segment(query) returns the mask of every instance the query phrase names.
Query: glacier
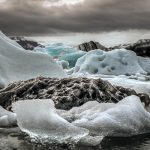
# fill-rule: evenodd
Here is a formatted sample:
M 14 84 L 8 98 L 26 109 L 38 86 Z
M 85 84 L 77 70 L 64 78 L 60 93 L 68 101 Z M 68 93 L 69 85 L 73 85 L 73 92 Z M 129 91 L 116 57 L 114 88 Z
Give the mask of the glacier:
M 0 88 L 2 88 L 6 86 L 10 83 L 21 80 L 25 80 L 37 77 L 37 76 L 54 77 L 62 78 L 67 77 L 66 73 L 65 72 L 52 58 L 53 57 L 44 54 L 32 52 L 30 51 L 26 51 L 20 46 L 15 42 L 11 40 L 7 37 L 1 32 L 0 33 Z
M 17 116 L 17 121 L 19 126 L 22 131 L 28 133 L 32 138 L 43 139 L 48 138 L 52 140 L 62 141 L 71 140 L 75 140 L 78 142 L 82 142 L 91 145 L 95 145 L 100 144 L 101 140 L 106 136 L 120 136 L 129 137 L 131 136 L 150 132 L 150 118 L 149 107 L 146 108 L 140 101 L 139 97 L 133 95 L 126 98 L 116 104 L 110 103 L 99 103 L 95 101 L 91 101 L 86 103 L 80 107 L 75 107 L 68 111 L 63 110 L 59 110 L 54 107 L 53 101 L 49 100 L 34 100 L 18 101 L 13 104 L 13 109 Z

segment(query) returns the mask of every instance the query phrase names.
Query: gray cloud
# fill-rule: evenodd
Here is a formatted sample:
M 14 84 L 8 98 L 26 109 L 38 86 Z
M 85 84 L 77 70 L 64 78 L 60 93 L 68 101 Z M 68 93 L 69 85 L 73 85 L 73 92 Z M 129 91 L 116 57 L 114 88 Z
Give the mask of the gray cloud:
M 82 3 L 76 5 L 68 6 L 62 6 L 58 7 L 54 6 L 53 7 L 45 8 L 42 6 L 43 0 L 8 0 L 4 4 L 0 4 L 2 9 L 0 9 L 0 29 L 4 32 L 9 35 L 42 35 L 40 34 L 47 35 L 52 35 L 62 33 L 75 33 L 73 32 L 82 33 L 93 33 L 118 30 L 123 30 L 136 29 L 143 30 L 141 29 L 150 30 L 150 1 L 148 0 L 90 0 L 86 0 Z

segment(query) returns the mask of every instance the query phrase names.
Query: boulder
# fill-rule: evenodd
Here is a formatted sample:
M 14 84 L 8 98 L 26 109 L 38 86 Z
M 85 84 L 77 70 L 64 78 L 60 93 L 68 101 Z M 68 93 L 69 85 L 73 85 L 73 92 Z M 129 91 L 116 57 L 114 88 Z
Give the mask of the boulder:
M 80 44 L 78 47 L 80 50 L 88 52 L 89 51 L 97 49 L 106 50 L 108 49 L 102 45 L 98 42 L 91 41 L 89 42 Z
M 126 97 L 132 95 L 138 95 L 141 99 L 141 101 L 145 102 L 145 105 L 148 105 L 150 100 L 148 95 L 140 93 L 139 94 L 134 91 L 135 90 L 124 88 L 119 86 L 115 86 L 111 85 L 108 81 L 106 81 L 99 79 L 76 78 L 67 78 L 61 79 L 55 78 L 51 78 L 37 77 L 39 78 L 32 79 L 25 81 L 14 82 L 7 87 L 1 90 L 0 91 L 0 105 L 6 109 L 11 111 L 12 103 L 19 100 L 34 99 L 49 99 L 53 100 L 57 109 L 61 109 L 68 110 L 74 107 L 76 107 L 80 106 L 89 101 L 98 101 L 99 103 L 104 102 L 109 102 L 116 103 Z

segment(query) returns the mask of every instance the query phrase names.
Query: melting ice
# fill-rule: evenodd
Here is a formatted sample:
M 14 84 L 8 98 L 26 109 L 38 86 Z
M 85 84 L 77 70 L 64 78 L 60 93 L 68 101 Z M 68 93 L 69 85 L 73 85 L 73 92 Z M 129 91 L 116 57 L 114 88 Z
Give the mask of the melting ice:
M 150 133 L 150 113 L 145 109 L 140 100 L 137 96 L 131 96 L 124 99 L 117 104 L 105 103 L 99 103 L 95 101 L 91 101 L 87 103 L 80 107 L 74 108 L 68 111 L 60 110 L 55 109 L 53 101 L 49 100 L 38 100 L 28 101 L 30 100 L 23 101 L 19 101 L 13 104 L 13 109 L 17 115 L 17 120 L 18 124 L 22 131 L 28 133 L 31 137 L 42 138 L 46 138 L 55 139 L 60 141 L 68 139 L 80 140 L 84 143 L 86 142 L 94 145 L 99 144 L 103 136 L 129 136 L 146 133 Z

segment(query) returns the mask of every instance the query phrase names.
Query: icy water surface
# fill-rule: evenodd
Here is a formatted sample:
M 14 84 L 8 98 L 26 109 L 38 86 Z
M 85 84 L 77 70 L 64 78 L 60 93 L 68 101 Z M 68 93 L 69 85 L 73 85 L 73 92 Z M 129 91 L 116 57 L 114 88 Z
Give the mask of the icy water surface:
M 17 128 L 13 128 L 11 129 L 0 129 L 0 150 L 86 150 L 84 149 L 89 150 L 150 150 L 150 134 L 135 136 L 137 137 L 125 138 L 108 138 L 110 137 L 105 138 L 99 146 L 95 147 L 88 147 L 82 146 L 84 147 L 77 145 L 79 146 L 75 146 L 71 144 L 64 144 L 60 145 L 52 144 L 48 144 L 48 143 L 43 145 L 41 144 L 35 144 L 31 143 L 28 137 L 24 134 Z

